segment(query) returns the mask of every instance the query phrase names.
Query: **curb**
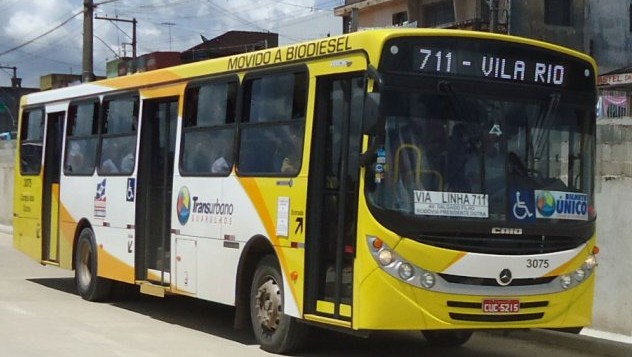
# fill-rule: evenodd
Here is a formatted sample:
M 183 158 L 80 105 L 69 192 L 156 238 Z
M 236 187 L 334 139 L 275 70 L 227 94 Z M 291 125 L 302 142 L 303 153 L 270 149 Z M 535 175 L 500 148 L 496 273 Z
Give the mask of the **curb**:
M 559 346 L 575 350 L 589 353 L 597 356 L 620 357 L 627 357 L 632 356 L 632 344 L 580 334 L 576 334 L 542 329 L 532 329 L 528 330 L 514 330 L 488 331 L 487 333 L 524 340 L 542 342 L 547 344 Z

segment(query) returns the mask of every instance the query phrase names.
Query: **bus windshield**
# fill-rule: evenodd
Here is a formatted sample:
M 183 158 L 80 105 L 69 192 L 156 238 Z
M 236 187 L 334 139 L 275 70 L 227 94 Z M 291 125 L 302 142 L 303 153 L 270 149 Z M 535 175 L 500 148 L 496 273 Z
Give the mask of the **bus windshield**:
M 436 90 L 413 91 L 409 88 L 389 87 L 381 93 L 385 126 L 383 146 L 377 150 L 377 157 L 367 178 L 368 200 L 372 208 L 427 221 L 473 220 L 479 222 L 526 224 L 588 221 L 594 218 L 593 200 L 594 128 L 594 110 L 590 105 L 567 101 L 564 95 L 557 94 L 533 96 L 527 99 L 517 90 L 496 91 L 453 89 L 450 83 L 439 81 Z

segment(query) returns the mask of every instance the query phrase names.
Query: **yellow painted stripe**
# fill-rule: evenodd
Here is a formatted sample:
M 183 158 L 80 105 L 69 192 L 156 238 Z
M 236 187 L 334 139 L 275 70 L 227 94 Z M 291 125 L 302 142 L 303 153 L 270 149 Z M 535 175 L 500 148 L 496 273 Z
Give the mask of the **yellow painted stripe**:
M 135 273 L 134 268 L 112 255 L 101 245 L 99 245 L 98 252 L 98 275 L 101 276 L 119 281 L 130 283 L 135 283 Z
M 181 80 L 183 77 L 175 73 L 171 70 L 166 70 L 162 70 L 152 71 L 151 75 L 140 74 L 127 76 L 116 77 L 103 81 L 98 82 L 98 84 L 116 89 L 123 88 L 129 88 L 140 87 L 160 83 L 166 83 Z
M 59 262 L 59 253 L 58 249 L 59 243 L 59 213 L 60 209 L 59 190 L 59 183 L 54 183 L 51 185 L 50 210 L 50 220 L 49 245 L 48 247 L 49 251 L 45 253 L 46 258 L 55 262 Z
M 248 195 L 264 225 L 268 237 L 272 242 L 275 247 L 279 247 L 279 241 L 276 235 L 275 224 L 265 202 L 263 195 L 257 183 L 255 178 L 242 178 L 239 179 L 242 186 Z M 281 268 L 289 279 L 289 269 L 288 264 L 282 249 L 276 249 L 277 254 Z M 299 307 L 302 306 L 302 302 L 298 298 L 300 295 L 295 284 L 288 284 L 295 301 Z
M 59 233 L 60 237 L 59 242 L 59 262 L 61 267 L 68 269 L 72 269 L 73 245 L 78 223 L 76 219 L 73 218 L 64 204 L 60 201 L 59 215 L 60 213 L 60 222 Z
M 467 253 L 465 252 L 460 252 L 441 270 L 442 272 L 446 270 L 455 264 L 467 255 Z
M 262 194 L 258 186 L 255 178 L 239 178 L 240 182 L 254 205 L 264 225 L 268 237 L 272 240 L 274 245 L 278 245 L 279 243 L 275 233 L 275 226 Z
M 351 322 L 334 319 L 316 315 L 307 314 L 303 316 L 306 320 L 323 323 L 324 324 L 333 325 L 341 327 L 350 328 L 351 326 Z

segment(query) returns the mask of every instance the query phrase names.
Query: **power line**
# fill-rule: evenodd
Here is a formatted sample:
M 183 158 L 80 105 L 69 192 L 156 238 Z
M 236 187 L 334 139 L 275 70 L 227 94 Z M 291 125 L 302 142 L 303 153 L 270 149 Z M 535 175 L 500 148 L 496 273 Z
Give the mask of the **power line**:
M 79 15 L 84 13 L 82 9 L 81 11 L 77 12 L 67 19 L 60 24 L 40 35 L 22 44 L 10 49 L 0 53 L 0 56 L 7 54 L 26 46 L 43 37 L 55 31 L 63 26 Z

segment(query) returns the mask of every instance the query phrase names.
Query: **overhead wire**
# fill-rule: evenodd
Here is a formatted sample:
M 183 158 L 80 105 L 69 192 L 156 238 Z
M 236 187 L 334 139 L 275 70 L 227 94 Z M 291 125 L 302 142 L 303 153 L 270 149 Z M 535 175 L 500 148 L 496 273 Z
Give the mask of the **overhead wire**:
M 198 43 L 188 33 L 208 34 L 210 32 L 220 34 L 223 29 L 216 26 L 195 28 L 191 24 L 212 14 L 229 19 L 235 23 L 257 31 L 272 32 L 301 21 L 298 17 L 315 12 L 333 11 L 332 7 L 345 2 L 340 0 L 316 1 L 307 3 L 296 0 L 266 1 L 259 2 L 255 8 L 250 4 L 229 2 L 225 5 L 216 1 L 206 0 L 202 2 L 186 0 L 168 0 L 157 3 L 149 3 L 145 1 L 130 1 L 121 0 L 114 2 L 97 4 L 100 10 L 106 12 L 116 9 L 121 15 L 137 18 L 140 24 L 148 23 L 156 27 L 158 31 L 163 32 L 160 27 L 164 22 L 173 20 L 171 16 L 161 17 L 161 13 L 179 13 L 178 19 L 186 20 L 170 27 L 173 42 L 193 46 Z M 84 12 L 77 11 L 53 28 L 19 45 L 1 52 L 0 56 L 15 52 L 21 57 L 27 57 L 32 61 L 48 61 L 65 65 L 80 67 L 80 61 L 72 63 L 47 56 L 50 51 L 50 47 L 63 48 L 73 52 L 81 49 L 79 42 L 65 41 L 66 37 L 60 36 L 42 46 L 36 41 L 58 30 Z M 142 43 L 142 50 L 149 52 L 157 50 L 164 46 L 165 41 L 160 39 L 152 41 L 144 40 L 141 36 L 137 41 L 137 46 Z M 108 43 L 107 37 L 102 36 L 98 39 L 99 47 L 104 46 L 104 50 L 118 55 Z M 252 10 L 261 12 L 262 7 L 266 9 L 265 13 L 274 14 L 265 19 L 253 18 Z M 3 0 L 0 9 L 12 9 L 19 1 L 15 0 Z M 292 41 L 302 41 L 307 39 L 299 36 L 279 34 L 279 36 Z M 34 48 L 36 52 L 23 50 L 22 48 L 35 43 Z M 125 36 L 130 37 L 120 26 L 116 26 Z M 179 16 L 193 11 L 195 15 Z M 155 31 L 150 26 L 148 31 Z
M 62 27 L 73 19 L 77 16 L 83 13 L 84 12 L 83 10 L 74 14 L 58 25 L 38 36 L 21 44 L 10 49 L 2 52 L 0 52 L 0 56 L 7 54 L 26 46 L 51 33 L 57 30 Z

